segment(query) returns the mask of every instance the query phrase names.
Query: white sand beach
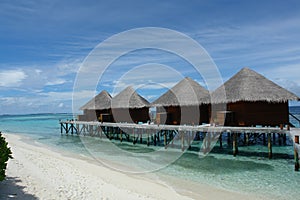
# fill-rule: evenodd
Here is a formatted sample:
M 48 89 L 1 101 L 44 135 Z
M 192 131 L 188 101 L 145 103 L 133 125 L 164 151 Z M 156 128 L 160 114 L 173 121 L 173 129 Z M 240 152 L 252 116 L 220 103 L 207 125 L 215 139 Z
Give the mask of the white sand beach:
M 18 135 L 14 134 L 3 134 L 12 150 L 14 159 L 9 160 L 6 173 L 7 179 L 0 183 L 0 199 L 96 199 L 181 199 L 179 200 L 189 199 L 263 199 L 258 197 L 241 194 L 218 189 L 210 186 L 203 185 L 199 188 L 199 184 L 195 185 L 189 183 L 192 187 L 190 191 L 183 189 L 187 184 L 186 182 L 174 179 L 173 181 L 174 185 L 168 185 L 159 181 L 152 179 L 152 175 L 130 175 L 115 171 L 96 164 L 76 155 L 67 155 L 56 152 L 41 144 L 27 142 Z

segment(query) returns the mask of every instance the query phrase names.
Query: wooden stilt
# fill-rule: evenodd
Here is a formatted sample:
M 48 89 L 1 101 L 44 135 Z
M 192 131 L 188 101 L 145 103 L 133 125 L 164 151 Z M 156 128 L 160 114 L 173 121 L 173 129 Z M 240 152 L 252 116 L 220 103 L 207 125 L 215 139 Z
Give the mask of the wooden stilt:
M 249 146 L 249 138 L 250 134 L 248 133 L 246 133 L 246 145 Z
M 172 134 L 174 134 L 172 130 L 171 132 L 171 145 L 173 148 L 174 144 L 174 135 Z
M 68 127 L 68 123 L 66 123 L 66 134 L 67 136 L 69 131 Z
M 184 151 L 184 136 L 183 132 L 179 133 L 181 134 L 181 150 Z
M 282 134 L 279 133 L 278 136 L 278 143 L 280 147 L 282 144 Z
M 222 148 L 222 134 L 221 132 L 219 139 L 220 144 L 220 148 Z
M 266 145 L 266 135 L 267 134 L 263 133 L 263 145 Z
M 295 171 L 299 171 L 299 156 L 297 148 L 297 145 L 299 145 L 299 136 L 295 135 L 295 139 L 294 150 L 295 166 Z
M 133 144 L 135 144 L 135 131 L 133 127 Z
M 151 140 L 154 145 L 154 137 L 151 133 Z
M 149 130 L 146 130 L 147 134 L 147 146 L 151 145 L 150 144 Z
M 99 126 L 100 139 L 101 138 L 103 137 L 103 131 L 101 126 Z
M 227 145 L 230 146 L 231 142 L 231 136 L 230 132 L 227 132 Z
M 123 140 L 123 137 L 122 132 L 123 132 L 121 128 L 120 130 L 120 142 L 124 141 Z
M 237 133 L 233 133 L 233 156 L 235 157 L 237 155 L 238 151 L 237 137 Z
M 78 136 L 79 132 L 78 134 L 79 128 L 79 124 L 76 124 L 76 133 Z
M 164 131 L 164 144 L 165 150 L 167 147 L 167 133 L 168 132 Z
M 189 150 L 192 149 L 192 136 L 191 131 L 188 131 L 187 137 L 188 137 L 187 141 L 188 139 Z
M 285 133 L 283 133 L 283 145 L 286 145 L 287 144 L 286 141 L 287 138 Z
M 110 127 L 106 127 L 108 128 L 109 136 L 109 140 L 112 140 L 112 137 L 113 127 L 109 128 Z
M 268 158 L 271 159 L 272 159 L 272 144 L 271 137 L 271 133 L 268 133 Z

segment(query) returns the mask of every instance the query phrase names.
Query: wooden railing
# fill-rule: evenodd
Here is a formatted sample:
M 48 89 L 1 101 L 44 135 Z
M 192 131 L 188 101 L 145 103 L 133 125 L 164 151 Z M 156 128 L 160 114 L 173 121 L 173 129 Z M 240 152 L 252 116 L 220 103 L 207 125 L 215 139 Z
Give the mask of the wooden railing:
M 292 117 L 297 121 L 298 121 L 300 127 L 300 119 L 299 119 L 294 115 L 291 113 L 288 114 Z

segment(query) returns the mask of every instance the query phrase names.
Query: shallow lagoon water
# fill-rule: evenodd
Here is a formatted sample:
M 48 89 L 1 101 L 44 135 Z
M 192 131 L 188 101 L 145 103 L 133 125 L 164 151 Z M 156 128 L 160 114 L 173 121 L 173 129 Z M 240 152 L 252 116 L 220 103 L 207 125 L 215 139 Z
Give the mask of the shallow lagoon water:
M 267 147 L 262 145 L 258 145 L 239 147 L 239 153 L 237 157 L 232 156 L 231 148 L 224 144 L 221 150 L 217 144 L 211 153 L 204 157 L 199 156 L 199 147 L 202 143 L 194 142 L 191 151 L 187 151 L 172 163 L 153 173 L 168 175 L 190 181 L 206 184 L 232 191 L 236 191 L 244 193 L 264 195 L 278 199 L 300 199 L 297 188 L 300 186 L 300 173 L 294 172 L 293 148 L 291 145 L 285 146 L 273 146 L 273 159 L 269 160 L 267 157 Z M 76 153 L 85 156 L 105 159 L 121 163 L 130 167 L 134 167 L 136 163 L 132 162 L 128 162 L 127 158 L 121 154 L 116 154 L 114 150 L 110 150 L 111 144 L 108 140 L 90 137 L 81 138 L 76 136 L 66 136 L 60 134 L 59 119 L 72 119 L 72 114 L 36 114 L 34 115 L 6 115 L 0 116 L 0 129 L 2 132 L 23 134 L 37 141 L 50 146 L 61 151 Z M 156 166 L 155 159 L 144 155 L 157 151 L 162 148 L 137 144 L 133 146 L 132 143 L 113 141 L 114 147 L 120 149 L 125 152 L 132 152 L 139 155 L 138 160 L 139 164 Z M 291 112 L 299 117 L 300 115 L 300 108 L 294 108 Z M 178 153 L 175 149 L 173 153 Z

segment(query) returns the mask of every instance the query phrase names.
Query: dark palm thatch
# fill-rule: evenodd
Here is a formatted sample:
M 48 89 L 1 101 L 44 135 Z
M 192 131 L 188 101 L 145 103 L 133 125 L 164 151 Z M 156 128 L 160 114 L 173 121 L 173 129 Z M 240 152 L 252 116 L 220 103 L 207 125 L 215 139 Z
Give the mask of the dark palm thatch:
M 186 77 L 169 90 L 151 104 L 154 106 L 191 106 L 195 105 L 208 104 L 209 102 L 209 91 L 204 88 L 196 82 L 190 78 Z
M 80 108 L 82 110 L 99 110 L 110 109 L 111 107 L 111 100 L 112 98 L 110 94 L 105 90 L 104 90 L 88 102 L 85 105 Z
M 248 68 L 244 68 L 212 93 L 212 103 L 232 103 L 240 101 L 247 101 L 254 102 L 258 101 L 277 102 L 286 102 L 289 100 L 299 100 L 299 97 L 285 89 L 276 84 L 263 76 L 252 70 Z M 224 89 L 226 94 L 224 96 Z
M 112 99 L 112 108 L 139 108 L 150 107 L 150 105 L 148 101 L 138 94 L 135 91 L 131 86 L 129 86 L 126 88 L 114 97 Z

